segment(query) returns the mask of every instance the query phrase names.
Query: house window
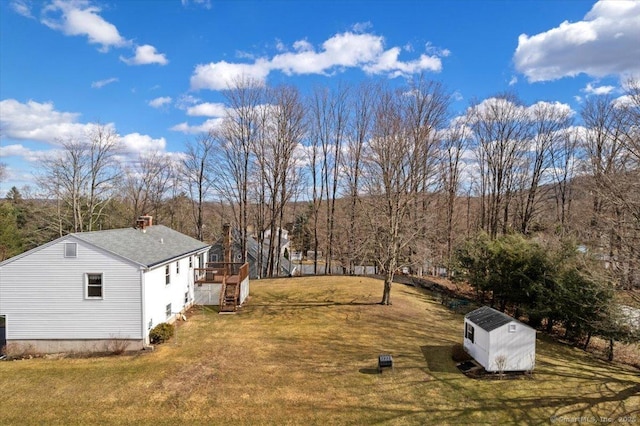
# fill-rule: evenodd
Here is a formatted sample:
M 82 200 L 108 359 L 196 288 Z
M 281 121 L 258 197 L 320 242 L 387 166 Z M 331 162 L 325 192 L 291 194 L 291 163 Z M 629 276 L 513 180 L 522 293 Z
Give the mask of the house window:
M 188 304 L 189 300 L 189 292 L 187 292 L 189 291 L 185 292 L 185 296 L 184 301 L 185 304 Z
M 515 333 L 516 331 L 516 324 L 509 324 L 508 332 L 511 333 Z
M 213 262 L 218 262 L 218 254 L 212 254 L 210 257 L 210 261 Z
M 474 328 L 470 323 L 466 323 L 465 337 L 473 343 L 474 341 Z
M 193 257 L 191 256 L 189 256 L 189 268 L 193 268 Z
M 176 263 L 176 274 L 179 274 L 180 272 L 180 264 L 178 260 Z
M 166 265 L 165 270 L 165 285 L 169 285 L 170 283 L 170 266 L 168 265 Z
M 103 296 L 103 273 L 86 273 L 86 297 L 94 299 L 101 299 Z
M 171 317 L 172 310 L 171 307 L 172 307 L 171 303 L 170 303 L 166 305 L 166 317 L 167 319 Z
M 65 243 L 64 246 L 65 246 L 64 257 L 67 258 L 73 258 L 77 257 L 77 243 Z

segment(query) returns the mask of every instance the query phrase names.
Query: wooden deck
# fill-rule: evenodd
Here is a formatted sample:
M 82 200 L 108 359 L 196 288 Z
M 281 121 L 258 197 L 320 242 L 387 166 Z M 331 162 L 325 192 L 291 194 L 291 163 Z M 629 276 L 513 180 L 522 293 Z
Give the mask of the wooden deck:
M 248 275 L 248 263 L 234 263 L 208 262 L 205 268 L 194 268 L 194 282 L 197 284 L 208 284 L 237 283 L 242 282 Z
M 249 267 L 248 263 L 232 263 L 208 262 L 205 268 L 194 268 L 194 280 L 197 285 L 212 284 L 222 284 L 219 303 L 221 312 L 235 312 L 240 304 L 240 291 L 241 283 L 248 277 Z

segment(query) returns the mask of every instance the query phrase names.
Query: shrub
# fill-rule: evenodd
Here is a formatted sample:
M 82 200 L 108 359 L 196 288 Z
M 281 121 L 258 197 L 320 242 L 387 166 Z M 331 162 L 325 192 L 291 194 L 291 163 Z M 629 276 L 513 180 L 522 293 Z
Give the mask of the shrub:
M 472 358 L 465 350 L 462 344 L 458 343 L 452 346 L 452 359 L 457 362 L 462 362 L 471 360 Z
M 124 353 L 128 347 L 129 341 L 112 335 L 110 339 L 105 343 L 105 351 L 112 354 L 116 355 L 120 355 Z
M 150 331 L 149 336 L 151 344 L 158 344 L 163 343 L 170 339 L 174 334 L 174 327 L 172 324 L 164 323 L 160 323 Z

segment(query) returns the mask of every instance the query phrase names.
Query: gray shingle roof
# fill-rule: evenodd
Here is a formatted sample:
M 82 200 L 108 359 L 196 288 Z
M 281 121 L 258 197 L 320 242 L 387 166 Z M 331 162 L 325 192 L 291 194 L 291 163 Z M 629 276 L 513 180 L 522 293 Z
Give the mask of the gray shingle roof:
M 72 236 L 93 245 L 147 267 L 151 267 L 208 247 L 210 245 L 176 231 L 162 225 L 154 225 L 145 228 L 144 233 L 141 229 L 129 228 L 71 234 Z
M 501 312 L 487 306 L 483 306 L 465 315 L 465 318 L 472 322 L 481 328 L 488 332 L 498 328 L 510 322 L 514 321 L 518 322 L 517 320 Z

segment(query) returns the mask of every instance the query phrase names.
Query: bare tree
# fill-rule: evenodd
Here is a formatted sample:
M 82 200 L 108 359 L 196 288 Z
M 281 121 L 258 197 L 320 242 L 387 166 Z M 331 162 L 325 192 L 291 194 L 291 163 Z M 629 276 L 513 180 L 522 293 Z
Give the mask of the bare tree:
M 556 203 L 556 217 L 560 224 L 560 235 L 564 236 L 567 229 L 567 223 L 570 218 L 572 195 L 573 181 L 576 171 L 577 158 L 576 150 L 580 137 L 580 128 L 570 127 L 561 132 L 560 137 L 555 139 L 550 151 L 551 167 L 554 179 L 554 187 Z
M 7 177 L 8 176 L 7 167 L 6 163 L 0 163 L 0 182 L 3 182 Z
M 122 192 L 131 210 L 130 218 L 131 224 L 142 214 L 152 212 L 154 217 L 159 218 L 159 214 L 163 201 L 167 195 L 172 184 L 172 179 L 174 171 L 173 165 L 168 157 L 159 152 L 152 152 L 150 153 L 141 153 L 136 160 L 123 170 Z
M 342 162 L 349 203 L 349 219 L 346 227 L 347 243 L 346 258 L 343 264 L 348 266 L 349 273 L 353 275 L 356 259 L 364 260 L 367 244 L 359 223 L 361 218 L 359 212 L 361 202 L 360 193 L 362 189 L 362 182 L 363 156 L 368 142 L 372 134 L 377 88 L 366 83 L 358 88 L 352 99 L 351 108 L 352 114 L 346 144 L 345 154 L 342 158 Z
M 519 205 L 520 233 L 529 234 L 531 224 L 538 212 L 540 186 L 546 173 L 551 166 L 551 151 L 557 140 L 563 138 L 563 130 L 570 126 L 571 110 L 560 105 L 543 102 L 539 102 L 528 108 L 528 117 L 531 127 L 531 137 L 528 148 L 523 150 L 521 157 L 524 161 L 522 172 L 522 184 L 518 192 L 522 200 Z
M 412 85 L 413 90 L 381 93 L 376 111 L 373 136 L 368 147 L 366 158 L 367 187 L 370 217 L 376 245 L 376 259 L 384 277 L 384 287 L 381 305 L 391 304 L 390 294 L 393 277 L 403 261 L 403 253 L 422 231 L 421 218 L 417 216 L 415 207 L 425 197 L 437 171 L 435 159 L 438 125 L 445 121 L 449 99 L 440 85 L 421 81 L 418 89 Z
M 312 202 L 311 207 L 313 226 L 313 254 L 314 274 L 318 274 L 319 227 L 319 216 L 325 191 L 325 183 L 328 175 L 326 153 L 324 147 L 328 145 L 328 141 L 330 136 L 330 118 L 327 113 L 328 107 L 328 92 L 325 90 L 316 89 L 312 95 L 309 108 L 308 127 L 308 132 L 310 143 L 307 151 L 308 153 L 309 167 L 311 179 Z
M 61 234 L 68 229 L 74 232 L 91 231 L 102 217 L 104 209 L 111 199 L 119 174 L 119 169 L 116 158 L 119 148 L 120 139 L 115 131 L 110 126 L 98 125 L 92 128 L 83 139 L 70 139 L 60 142 L 62 149 L 58 154 L 44 159 L 41 163 L 41 173 L 37 179 L 40 187 L 56 199 L 59 206 L 59 229 Z
M 285 207 L 287 203 L 295 193 L 298 181 L 295 152 L 305 133 L 304 107 L 297 88 L 282 86 L 267 91 L 268 111 L 263 134 L 257 148 L 256 154 L 261 182 L 260 186 L 263 190 L 263 200 L 269 209 L 268 233 L 267 276 L 273 276 L 278 274 L 280 267 L 279 261 L 280 256 Z
M 593 217 L 591 222 L 594 241 L 598 241 L 602 249 L 605 249 L 611 266 L 610 269 L 622 287 L 629 288 L 640 283 L 639 264 L 637 244 L 639 234 L 636 207 L 640 205 L 640 195 L 638 195 L 638 168 L 634 164 L 634 155 L 626 148 L 625 139 L 630 130 L 627 130 L 626 111 L 618 106 L 610 96 L 600 96 L 587 100 L 581 113 L 587 129 L 584 146 L 588 161 L 588 171 L 593 177 Z M 608 248 L 601 245 L 603 241 L 607 242 Z
M 334 247 L 335 211 L 342 146 L 347 131 L 348 115 L 348 89 L 344 86 L 340 86 L 335 92 L 325 88 L 316 88 L 312 96 L 310 120 L 309 121 L 311 144 L 310 148 L 311 174 L 314 183 L 313 194 L 314 222 L 317 228 L 318 215 L 322 200 L 326 200 L 326 219 L 325 234 L 326 238 L 325 255 L 325 273 L 331 273 Z M 318 238 L 317 230 L 314 234 L 314 268 L 317 274 L 317 250 Z M 320 179 L 320 188 L 315 187 Z
M 499 231 L 505 232 L 509 226 L 510 205 L 514 189 L 515 179 L 518 173 L 519 159 L 530 136 L 530 127 L 528 123 L 527 110 L 515 96 L 510 94 L 504 94 L 486 100 L 479 104 L 473 106 L 470 111 L 470 124 L 474 134 L 476 153 L 480 169 L 481 225 L 489 233 L 491 237 L 495 237 Z
M 452 122 L 447 130 L 443 134 L 442 158 L 440 163 L 441 171 L 442 186 L 446 197 L 446 234 L 447 238 L 446 245 L 447 267 L 447 274 L 451 273 L 454 232 L 454 212 L 461 182 L 462 165 L 461 163 L 462 157 L 469 144 L 469 141 L 471 129 L 467 126 L 467 121 L 465 117 L 456 117 Z
M 246 78 L 239 78 L 224 93 L 227 103 L 227 112 L 222 126 L 216 133 L 219 140 L 218 155 L 218 166 L 221 172 L 217 185 L 219 191 L 231 205 L 234 214 L 234 218 L 240 231 L 241 258 L 244 263 L 247 259 L 247 244 L 249 221 L 249 184 L 255 163 L 253 159 L 254 147 L 258 140 L 262 131 L 260 127 L 264 121 L 261 115 L 265 113 L 265 108 L 261 108 L 261 104 L 264 100 L 264 91 L 259 82 Z
M 212 133 L 206 133 L 196 137 L 194 141 L 187 142 L 181 170 L 181 174 L 184 179 L 184 188 L 188 192 L 190 199 L 195 235 L 198 240 L 204 241 L 204 206 L 206 201 L 211 194 L 213 186 L 214 166 L 214 151 L 217 145 Z

